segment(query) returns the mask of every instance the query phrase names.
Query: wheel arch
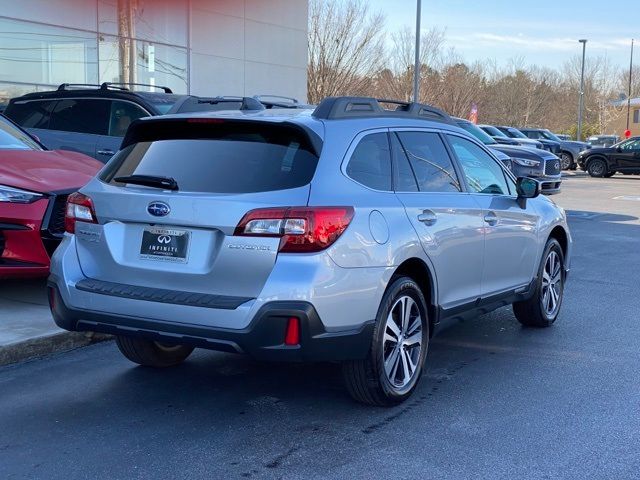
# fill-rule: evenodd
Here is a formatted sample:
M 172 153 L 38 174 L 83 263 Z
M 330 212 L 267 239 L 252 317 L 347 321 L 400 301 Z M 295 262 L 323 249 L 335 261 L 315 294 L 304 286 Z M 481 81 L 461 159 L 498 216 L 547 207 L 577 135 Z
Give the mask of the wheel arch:
M 588 169 L 588 164 L 594 160 L 600 160 L 604 162 L 608 170 L 610 166 L 608 159 L 604 156 L 600 154 L 596 154 L 591 156 L 588 156 L 584 163 L 585 167 L 585 169 Z
M 568 256 L 569 241 L 567 233 L 563 227 L 557 224 L 551 231 L 548 238 L 553 238 L 557 240 L 561 247 L 565 258 Z
M 569 150 L 561 148 L 560 150 L 560 154 L 567 154 L 571 157 L 571 161 L 574 162 L 576 161 L 574 153 Z
M 416 257 L 412 257 L 405 260 L 397 267 L 392 277 L 407 276 L 413 279 L 419 286 L 425 298 L 427 304 L 429 323 L 429 333 L 432 337 L 436 321 L 437 307 L 437 286 L 435 278 L 426 262 L 421 259 Z

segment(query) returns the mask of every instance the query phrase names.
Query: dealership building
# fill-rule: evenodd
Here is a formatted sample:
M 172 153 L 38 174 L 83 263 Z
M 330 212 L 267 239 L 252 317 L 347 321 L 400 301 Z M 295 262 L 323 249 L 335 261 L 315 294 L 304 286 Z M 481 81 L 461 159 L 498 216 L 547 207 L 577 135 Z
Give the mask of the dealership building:
M 270 94 L 289 96 L 306 101 L 306 85 L 308 0 L 20 0 L 13 2 L 4 2 L 0 14 L 0 104 L 6 103 L 8 99 L 28 92 L 52 89 L 62 83 L 97 84 L 104 82 L 118 82 L 168 86 L 175 92 L 209 96 Z

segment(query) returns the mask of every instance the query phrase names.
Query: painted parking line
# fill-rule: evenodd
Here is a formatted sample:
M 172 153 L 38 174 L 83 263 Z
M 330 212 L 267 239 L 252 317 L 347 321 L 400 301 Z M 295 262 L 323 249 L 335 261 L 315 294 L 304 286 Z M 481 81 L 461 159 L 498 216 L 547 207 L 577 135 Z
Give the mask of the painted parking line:
M 620 196 L 612 197 L 612 199 L 617 200 L 625 200 L 636 201 L 640 201 L 640 195 L 624 195 Z

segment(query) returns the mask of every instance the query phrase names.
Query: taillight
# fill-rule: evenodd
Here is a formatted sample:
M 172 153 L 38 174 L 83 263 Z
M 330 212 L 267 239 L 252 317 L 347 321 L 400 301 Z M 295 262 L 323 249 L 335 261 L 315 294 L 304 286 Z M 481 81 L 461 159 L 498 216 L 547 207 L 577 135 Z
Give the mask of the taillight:
M 236 228 L 234 234 L 240 236 L 256 236 L 281 237 L 279 252 L 316 252 L 325 249 L 334 243 L 347 228 L 353 216 L 354 211 L 352 207 L 277 207 L 252 210 L 243 217 Z
M 97 223 L 94 207 L 91 198 L 83 194 L 77 192 L 70 195 L 67 200 L 65 216 L 65 231 L 69 233 L 74 233 L 76 220 L 89 223 Z

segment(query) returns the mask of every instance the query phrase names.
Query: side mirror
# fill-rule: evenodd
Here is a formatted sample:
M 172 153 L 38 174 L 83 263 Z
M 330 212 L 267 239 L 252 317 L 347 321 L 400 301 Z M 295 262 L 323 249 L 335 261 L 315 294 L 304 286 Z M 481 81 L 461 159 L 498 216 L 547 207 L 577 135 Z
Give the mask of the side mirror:
M 516 186 L 518 198 L 518 202 L 523 209 L 526 205 L 526 200 L 529 198 L 534 198 L 539 196 L 541 192 L 541 187 L 540 183 L 536 180 L 532 178 L 526 177 L 518 177 L 516 182 Z
M 622 149 L 619 145 L 616 149 L 616 150 L 618 153 L 622 152 Z

